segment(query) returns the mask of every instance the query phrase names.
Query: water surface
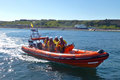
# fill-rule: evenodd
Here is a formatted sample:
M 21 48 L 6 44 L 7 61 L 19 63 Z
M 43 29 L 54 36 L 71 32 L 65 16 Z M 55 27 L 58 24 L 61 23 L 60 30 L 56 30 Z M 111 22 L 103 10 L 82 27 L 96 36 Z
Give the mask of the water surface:
M 30 30 L 28 29 L 7 29 L 1 28 L 0 31 L 0 80 L 107 80 L 105 79 L 112 80 L 119 80 L 120 78 L 120 63 L 119 65 L 120 59 L 120 32 L 92 32 L 88 31 L 60 30 L 43 30 L 45 29 L 39 30 L 39 31 L 42 36 L 50 36 L 54 38 L 56 36 L 60 36 L 62 35 L 64 39 L 69 43 L 67 44 L 73 43 L 75 44 L 75 48 L 87 50 L 91 50 L 95 51 L 101 49 L 103 49 L 110 54 L 110 57 L 106 60 L 99 66 L 96 68 L 85 68 L 71 67 L 71 66 L 54 63 L 52 63 L 46 60 L 38 59 L 34 57 L 26 55 L 21 49 L 21 46 L 24 45 L 28 45 L 27 41 L 29 37 L 30 33 Z

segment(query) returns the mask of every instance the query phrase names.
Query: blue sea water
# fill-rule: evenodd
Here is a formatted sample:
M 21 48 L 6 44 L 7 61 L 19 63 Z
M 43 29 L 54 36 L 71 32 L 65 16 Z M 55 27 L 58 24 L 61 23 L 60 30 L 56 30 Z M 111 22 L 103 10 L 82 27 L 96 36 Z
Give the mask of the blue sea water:
M 28 29 L 7 29 L 1 28 L 0 31 L 0 80 L 119 80 L 120 78 L 120 32 L 108 32 L 96 31 L 92 32 L 88 31 L 70 30 L 56 30 L 40 29 L 39 31 L 42 36 L 50 36 L 54 38 L 56 36 L 61 36 L 61 34 L 64 38 L 68 43 L 68 44 L 73 43 L 75 44 L 75 48 L 79 49 L 90 50 L 97 51 L 95 50 L 103 49 L 110 54 L 109 58 L 106 60 L 96 68 L 83 68 L 73 67 L 66 65 L 61 64 L 53 63 L 49 61 L 41 59 L 38 59 L 34 57 L 27 55 L 21 50 L 21 46 L 24 45 L 28 45 L 27 41 L 30 35 L 30 30 Z

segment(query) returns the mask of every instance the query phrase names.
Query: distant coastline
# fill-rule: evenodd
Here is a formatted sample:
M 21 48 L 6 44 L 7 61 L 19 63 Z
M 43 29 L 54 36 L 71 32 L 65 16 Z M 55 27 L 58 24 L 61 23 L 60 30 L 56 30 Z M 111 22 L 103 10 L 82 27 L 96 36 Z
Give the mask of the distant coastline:
M 102 31 L 115 32 L 120 32 L 120 29 L 82 29 L 74 28 L 60 27 L 55 28 L 57 27 L 38 27 L 38 29 L 45 29 L 56 30 L 54 29 L 61 30 L 74 30 L 87 31 Z M 0 28 L 8 28 L 13 29 L 11 28 L 18 29 L 30 29 L 32 27 L 23 27 L 25 26 L 20 27 L 6 26 L 0 26 Z M 35 28 L 36 28 L 36 27 L 35 26 Z
M 31 22 L 35 28 L 36 27 L 42 29 L 55 29 L 66 30 L 70 29 L 73 30 L 77 30 L 92 31 L 120 31 L 120 20 L 118 19 L 113 19 L 97 20 L 58 20 L 50 19 L 46 20 L 48 19 L 34 20 L 20 19 L 21 20 L 9 21 L 0 21 L 0 28 L 17 28 L 21 29 L 26 28 L 31 28 L 31 24 L 30 26 Z M 79 28 L 78 26 L 76 29 L 76 25 L 85 25 L 86 27 L 86 29 L 84 29 L 81 27 Z

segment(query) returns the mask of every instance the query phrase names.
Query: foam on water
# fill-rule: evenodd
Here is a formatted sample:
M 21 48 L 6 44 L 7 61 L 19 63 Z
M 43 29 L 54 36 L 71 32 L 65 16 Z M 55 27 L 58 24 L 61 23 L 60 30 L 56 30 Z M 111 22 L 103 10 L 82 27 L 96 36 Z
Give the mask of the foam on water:
M 42 63 L 47 62 L 48 62 L 48 61 L 35 58 L 31 56 L 26 55 L 22 55 L 25 53 L 21 50 L 21 46 L 25 45 L 26 44 L 27 46 L 27 41 L 26 43 L 24 42 L 23 41 L 21 38 L 11 37 L 9 37 L 5 34 L 7 33 L 0 32 L 1 36 L 0 34 L 0 53 L 10 55 L 10 57 L 14 57 L 14 58 L 23 60 L 33 62 L 44 62 Z M 19 44 L 16 43 L 19 41 Z

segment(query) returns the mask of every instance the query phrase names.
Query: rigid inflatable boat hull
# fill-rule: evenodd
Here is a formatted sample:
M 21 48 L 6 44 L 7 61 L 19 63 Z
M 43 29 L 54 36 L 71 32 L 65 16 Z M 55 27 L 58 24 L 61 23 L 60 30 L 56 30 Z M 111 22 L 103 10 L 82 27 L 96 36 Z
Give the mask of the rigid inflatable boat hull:
M 67 58 L 63 57 L 64 58 L 60 57 L 55 57 L 51 56 L 50 52 L 51 53 L 52 52 L 40 50 L 34 48 L 24 47 L 23 45 L 22 49 L 23 51 L 31 55 L 35 56 L 39 58 L 41 58 L 52 61 L 66 64 L 74 66 L 83 67 L 94 67 L 92 68 L 96 67 L 101 64 L 104 60 L 108 58 L 109 55 L 107 53 L 101 56 L 97 56 L 84 58 L 69 58 L 65 57 Z M 55 53 L 58 54 L 60 53 Z M 63 54 L 64 56 L 64 53 Z

